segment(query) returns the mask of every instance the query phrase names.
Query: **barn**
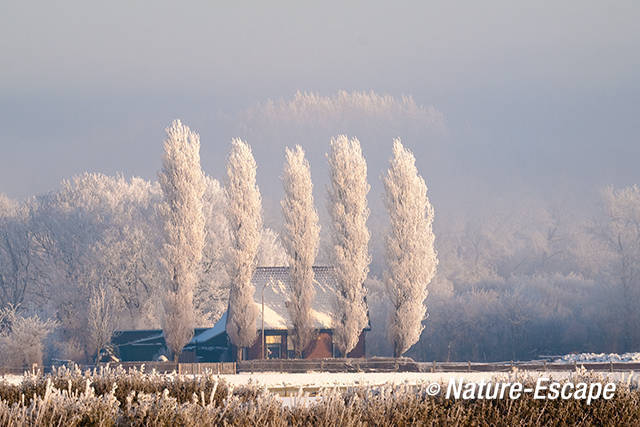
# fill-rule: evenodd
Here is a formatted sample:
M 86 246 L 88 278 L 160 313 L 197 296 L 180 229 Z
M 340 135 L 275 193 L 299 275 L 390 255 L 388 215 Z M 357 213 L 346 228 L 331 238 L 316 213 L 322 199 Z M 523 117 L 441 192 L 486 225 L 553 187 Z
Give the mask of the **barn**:
M 287 303 L 290 276 L 288 267 L 257 267 L 252 280 L 255 287 L 254 302 L 258 310 L 257 325 L 258 334 L 254 344 L 250 347 L 243 349 L 243 359 L 247 360 L 264 358 L 277 359 L 285 359 L 294 357 L 293 347 L 288 335 L 293 326 L 288 314 Z M 304 358 L 327 358 L 338 356 L 333 341 L 333 309 L 336 299 L 336 282 L 333 268 L 325 266 L 313 266 L 315 294 L 311 312 L 314 331 L 314 338 L 303 354 Z M 227 316 L 225 312 L 218 322 L 212 328 L 197 328 L 192 339 L 184 348 L 181 360 L 185 362 L 209 362 L 234 361 L 238 352 L 230 342 L 226 332 Z M 112 343 L 122 361 L 131 361 L 152 360 L 160 354 L 167 353 L 161 329 L 147 331 L 120 331 L 114 335 Z M 370 328 L 369 326 L 362 331 L 358 344 L 347 357 L 365 357 L 365 334 Z

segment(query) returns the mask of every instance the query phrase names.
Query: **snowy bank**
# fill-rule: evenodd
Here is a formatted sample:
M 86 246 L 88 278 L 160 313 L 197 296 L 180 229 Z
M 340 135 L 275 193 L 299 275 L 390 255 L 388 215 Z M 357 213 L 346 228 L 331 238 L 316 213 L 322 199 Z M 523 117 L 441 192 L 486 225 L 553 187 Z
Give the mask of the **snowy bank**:
M 634 353 L 625 353 L 621 355 L 613 353 L 605 354 L 607 353 L 589 353 L 569 354 L 562 356 L 553 361 L 560 363 L 572 363 L 606 362 L 640 362 L 640 352 L 636 352 Z

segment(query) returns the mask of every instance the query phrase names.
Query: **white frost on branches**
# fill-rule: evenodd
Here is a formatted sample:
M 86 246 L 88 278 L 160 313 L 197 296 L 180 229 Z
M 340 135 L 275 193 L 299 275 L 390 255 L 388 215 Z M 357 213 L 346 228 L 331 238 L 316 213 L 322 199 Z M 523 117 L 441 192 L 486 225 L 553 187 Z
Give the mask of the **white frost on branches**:
M 203 205 L 203 196 L 205 189 L 205 183 L 200 164 L 200 145 L 199 136 L 176 119 L 167 130 L 167 138 L 164 145 L 165 151 L 162 170 L 159 174 L 159 180 L 164 196 L 164 200 L 160 208 L 164 221 L 165 242 L 163 248 L 163 263 L 168 275 L 163 301 L 164 313 L 162 325 L 167 345 L 176 359 L 193 334 L 195 319 L 193 304 L 194 288 L 196 284 L 205 240 Z
M 226 214 L 231 238 L 230 256 L 227 262 L 227 271 L 231 285 L 226 329 L 232 343 L 239 348 L 252 345 L 256 337 L 257 332 L 256 327 L 258 312 L 253 299 L 255 290 L 251 281 L 256 265 L 256 257 L 261 240 L 262 220 L 262 209 L 261 196 L 256 183 L 256 163 L 248 144 L 240 139 L 233 139 L 232 146 L 227 163 L 227 177 L 225 190 L 227 202 Z
M 386 255 L 388 270 L 385 275 L 386 284 L 393 308 L 389 329 L 390 337 L 393 343 L 395 356 L 400 356 L 419 340 L 423 328 L 422 321 L 425 317 L 426 309 L 424 302 L 427 296 L 427 286 L 434 277 L 438 261 L 434 243 L 435 238 L 432 229 L 434 210 L 427 197 L 427 186 L 415 167 L 415 159 L 412 153 L 404 148 L 400 140 L 396 138 L 393 145 L 393 157 L 390 162 L 390 167 L 384 177 L 385 195 L 385 203 L 389 215 L 391 228 L 386 240 Z
M 286 149 L 286 159 L 283 175 L 283 182 L 285 197 L 281 202 L 284 221 L 282 240 L 289 259 L 291 281 L 290 298 L 288 304 L 288 308 L 293 325 L 293 332 L 289 337 L 293 340 L 294 350 L 297 356 L 301 357 L 305 349 L 311 341 L 313 332 L 311 325 L 311 307 L 314 295 L 313 281 L 314 277 L 312 268 L 318 249 L 320 228 L 318 224 L 318 216 L 314 206 L 309 162 L 305 159 L 304 152 L 299 145 L 294 150 Z
M 365 300 L 366 290 L 364 285 L 369 269 L 370 257 L 368 253 L 368 244 L 370 237 L 366 224 L 369 214 L 366 197 L 370 187 L 366 180 L 367 170 L 366 162 L 362 154 L 359 142 L 356 138 L 349 140 L 344 134 L 332 139 L 328 159 L 330 170 L 329 200 L 328 207 L 331 219 L 332 237 L 333 241 L 332 260 L 335 270 L 339 293 L 336 304 L 336 324 L 333 337 L 334 343 L 342 354 L 346 355 L 356 346 L 362 331 L 368 324 L 367 308 Z
M 18 314 L 17 307 L 12 305 L 8 305 L 0 310 L 0 356 L 0 366 L 4 366 L 14 368 L 30 367 L 30 365 L 36 363 L 42 365 L 43 361 L 44 347 L 44 342 L 47 337 L 59 324 L 53 320 L 41 320 L 37 314 L 29 317 Z
M 99 362 L 100 351 L 109 347 L 113 334 L 118 327 L 119 314 L 119 310 L 117 302 L 111 292 L 111 288 L 100 287 L 92 290 L 89 300 L 88 315 L 88 327 L 90 352 L 96 355 L 96 362 Z
M 388 95 L 382 95 L 373 91 L 365 92 L 354 91 L 348 92 L 343 90 L 326 97 L 314 92 L 297 92 L 291 99 L 270 99 L 247 110 L 242 117 L 246 130 L 259 129 L 263 132 L 278 126 L 289 128 L 310 127 L 327 129 L 334 128 L 336 124 L 355 123 L 362 123 L 364 128 L 375 126 L 383 122 L 387 128 L 402 128 L 431 129 L 440 131 L 445 129 L 444 115 L 434 107 L 420 105 L 410 96 L 395 97 Z

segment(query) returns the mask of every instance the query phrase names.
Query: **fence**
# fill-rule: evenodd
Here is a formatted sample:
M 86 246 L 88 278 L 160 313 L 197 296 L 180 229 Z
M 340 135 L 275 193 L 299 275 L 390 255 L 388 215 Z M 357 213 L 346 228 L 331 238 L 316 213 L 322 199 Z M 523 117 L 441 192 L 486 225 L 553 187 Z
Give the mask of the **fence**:
M 153 370 L 160 373 L 170 373 L 175 371 L 180 374 L 202 374 L 206 372 L 210 372 L 214 374 L 236 374 L 236 362 L 191 363 L 159 362 L 119 362 L 117 363 L 101 364 L 98 366 L 109 366 L 113 368 L 120 366 L 126 370 L 133 368 L 138 369 L 144 367 L 145 371 L 149 372 Z
M 133 369 L 141 370 L 144 366 L 145 373 L 154 370 L 159 373 L 167 373 L 176 372 L 182 374 L 196 375 L 208 372 L 215 374 L 236 374 L 236 362 L 198 363 L 190 363 L 156 362 L 148 361 L 146 362 L 129 362 L 107 363 L 100 363 L 97 365 L 74 365 L 83 370 L 105 367 L 115 368 L 120 367 L 126 370 Z M 61 365 L 47 365 L 41 366 L 36 364 L 30 367 L 0 367 L 0 377 L 8 374 L 21 375 L 27 372 L 35 373 L 40 372 L 49 373 L 55 367 Z
M 426 373 L 449 372 L 509 372 L 516 368 L 520 370 L 537 371 L 573 371 L 580 366 L 588 370 L 606 372 L 624 372 L 640 370 L 640 363 L 632 362 L 605 362 L 583 363 L 551 363 L 543 360 L 523 362 L 500 362 L 486 363 L 464 362 L 416 362 L 409 358 L 385 358 L 351 359 L 290 359 L 250 360 L 237 362 L 237 372 L 277 372 L 300 373 L 312 371 L 323 372 L 422 372 Z
M 119 366 L 125 369 L 140 369 L 144 366 L 146 372 L 170 373 L 174 371 L 181 374 L 196 375 L 208 372 L 215 374 L 228 374 L 260 372 L 274 372 L 303 373 L 312 371 L 319 372 L 422 372 L 426 373 L 449 372 L 509 372 L 516 368 L 520 370 L 535 371 L 573 371 L 581 366 L 590 371 L 611 372 L 619 372 L 640 371 L 640 363 L 636 362 L 553 363 L 545 361 L 477 363 L 473 362 L 416 362 L 409 358 L 333 358 L 331 359 L 286 359 L 248 360 L 236 362 L 193 363 L 155 362 L 123 362 L 93 365 L 77 365 L 82 369 L 92 369 L 107 366 L 114 368 Z M 40 366 L 36 365 L 31 367 L 13 368 L 8 367 L 0 368 L 0 376 L 10 374 L 20 375 L 26 372 L 51 372 L 52 365 Z

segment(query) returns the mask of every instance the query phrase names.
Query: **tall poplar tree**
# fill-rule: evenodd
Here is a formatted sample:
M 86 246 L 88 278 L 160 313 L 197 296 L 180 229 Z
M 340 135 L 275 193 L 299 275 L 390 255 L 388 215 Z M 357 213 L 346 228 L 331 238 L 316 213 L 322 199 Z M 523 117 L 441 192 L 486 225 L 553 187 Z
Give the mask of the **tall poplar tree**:
M 333 337 L 334 343 L 342 354 L 346 356 L 357 344 L 361 333 L 368 323 L 367 308 L 365 300 L 366 290 L 363 284 L 368 274 L 370 259 L 368 247 L 370 236 L 366 223 L 369 213 L 366 197 L 370 187 L 367 181 L 367 167 L 358 139 L 348 139 L 344 134 L 332 139 L 328 157 L 330 176 L 328 209 L 331 219 L 332 243 L 333 243 L 332 258 L 336 276 L 338 291 L 336 306 L 336 324 Z
M 227 203 L 226 216 L 231 237 L 230 255 L 226 264 L 231 286 L 226 330 L 232 343 L 238 348 L 238 360 L 242 357 L 241 349 L 252 345 L 257 335 L 257 321 L 258 311 L 254 301 L 255 288 L 251 281 L 256 265 L 256 258 L 261 240 L 262 224 L 262 213 L 261 196 L 256 183 L 256 163 L 249 145 L 240 139 L 234 139 L 227 163 L 227 177 L 225 189 Z
M 313 333 L 311 321 L 311 309 L 314 296 L 313 273 L 313 265 L 318 249 L 320 228 L 318 224 L 318 216 L 314 206 L 310 168 L 308 161 L 304 158 L 304 152 L 299 145 L 294 150 L 286 149 L 286 158 L 283 175 L 283 182 L 285 197 L 281 202 L 284 219 L 284 225 L 282 237 L 283 243 L 288 256 L 291 288 L 288 309 L 293 325 L 293 331 L 288 337 L 293 340 L 294 351 L 298 357 L 302 357 L 304 351 L 311 341 Z
M 176 119 L 166 131 L 167 135 L 164 145 L 165 152 L 159 178 L 164 198 L 160 208 L 164 222 L 163 264 L 168 275 L 163 300 L 164 314 L 162 320 L 163 331 L 167 345 L 177 361 L 183 348 L 192 338 L 195 320 L 193 304 L 193 294 L 196 283 L 205 240 L 204 219 L 202 200 L 205 189 L 205 183 L 200 164 L 200 145 L 199 136 Z
M 385 273 L 385 281 L 392 304 L 393 310 L 391 314 L 389 333 L 393 344 L 395 357 L 399 357 L 418 341 L 423 328 L 422 323 L 426 313 L 427 286 L 435 275 L 438 261 L 434 243 L 435 238 L 432 228 L 434 210 L 427 197 L 427 187 L 423 178 L 418 174 L 413 154 L 402 146 L 401 140 L 395 139 L 393 146 L 393 154 L 388 171 L 384 177 L 385 201 L 390 220 L 390 231 L 386 238 L 386 260 L 388 269 Z

